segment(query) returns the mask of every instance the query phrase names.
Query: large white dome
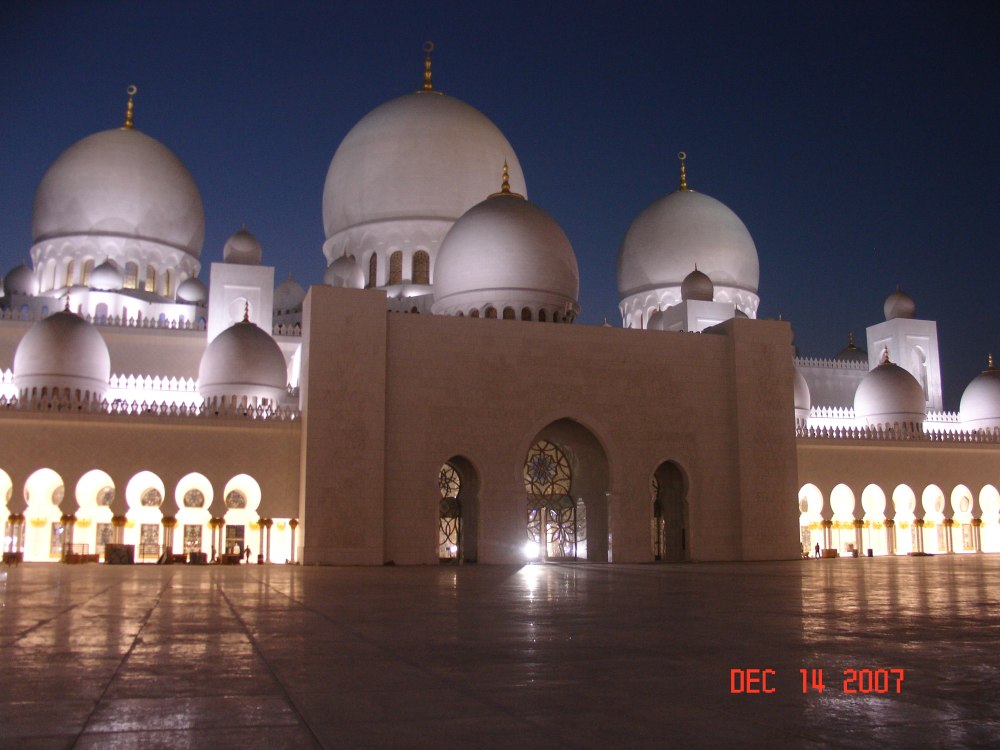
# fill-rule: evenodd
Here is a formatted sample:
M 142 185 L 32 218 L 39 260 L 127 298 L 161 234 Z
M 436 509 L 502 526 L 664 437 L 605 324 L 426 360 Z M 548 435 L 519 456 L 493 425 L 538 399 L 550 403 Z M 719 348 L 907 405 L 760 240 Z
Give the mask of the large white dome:
M 537 320 L 539 311 L 546 311 L 545 319 L 572 320 L 578 312 L 579 271 L 570 242 L 558 224 L 544 211 L 520 196 L 508 192 L 493 195 L 472 208 L 459 219 L 445 238 L 439 254 L 432 311 L 436 314 L 469 314 L 474 310 L 482 312 L 491 306 L 499 317 L 508 306 L 520 319 L 526 307 Z
M 758 304 L 759 262 L 756 247 L 748 230 L 736 214 L 718 200 L 692 190 L 680 189 L 660 199 L 644 210 L 630 225 L 619 251 L 617 269 L 618 290 L 626 326 L 641 327 L 640 319 L 655 309 L 664 309 L 681 301 L 681 285 L 695 267 L 710 278 L 714 285 L 715 301 L 732 302 L 748 317 L 755 317 Z
M 436 254 L 445 234 L 460 216 L 496 189 L 496 169 L 506 160 L 510 167 L 510 180 L 513 190 L 526 195 L 525 181 L 515 151 L 499 129 L 482 112 L 459 100 L 435 91 L 420 91 L 385 102 L 361 119 L 343 139 L 330 164 L 323 192 L 323 215 L 326 240 L 323 247 L 328 265 L 345 254 L 354 255 L 366 276 L 368 286 L 382 287 L 409 281 L 419 284 L 432 284 L 436 273 Z M 391 270 L 389 256 L 399 251 L 403 260 L 396 274 Z M 423 263 L 414 256 L 420 251 L 428 255 L 425 272 L 416 270 Z
M 204 237 L 204 213 L 199 191 L 191 175 L 177 156 L 156 140 L 134 129 L 121 128 L 96 133 L 74 144 L 61 154 L 44 175 L 35 196 L 32 227 L 34 243 L 80 235 L 107 235 L 151 241 L 181 250 L 197 259 L 200 255 Z
M 964 428 L 972 430 L 987 429 L 991 430 L 1000 427 L 1000 369 L 995 368 L 991 355 L 988 368 L 971 381 L 963 393 L 960 404 L 960 416 Z
M 252 322 L 244 320 L 231 326 L 216 337 L 209 345 L 202 356 L 199 369 L 198 392 L 208 402 L 222 401 L 228 402 L 235 398 L 236 401 L 280 403 L 286 393 L 287 373 L 285 359 L 278 345 L 272 337 Z
M 39 395 L 44 387 L 49 393 L 69 391 L 72 400 L 102 399 L 106 393 L 110 377 L 110 355 L 104 339 L 94 326 L 69 311 L 60 311 L 34 324 L 25 334 L 18 345 L 14 355 L 13 378 L 15 386 L 22 397 L 30 396 L 33 390 Z
M 883 354 L 882 363 L 868 373 L 859 385 L 855 393 L 854 404 L 856 416 L 870 426 L 892 427 L 896 424 L 903 425 L 909 423 L 922 424 L 926 415 L 926 404 L 923 391 L 919 383 L 909 372 L 890 361 L 887 352 Z

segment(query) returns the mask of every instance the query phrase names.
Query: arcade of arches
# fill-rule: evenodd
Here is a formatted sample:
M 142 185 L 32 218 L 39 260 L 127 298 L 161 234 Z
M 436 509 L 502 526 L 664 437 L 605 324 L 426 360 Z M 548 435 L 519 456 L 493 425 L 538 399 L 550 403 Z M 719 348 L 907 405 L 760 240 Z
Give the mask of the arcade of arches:
M 862 488 L 859 497 L 854 489 L 843 483 L 835 485 L 826 494 L 814 484 L 806 483 L 799 490 L 800 538 L 803 555 L 815 554 L 817 549 L 828 555 L 899 555 L 929 553 L 1000 552 L 1000 491 L 990 483 L 974 490 L 963 484 L 942 488 L 935 484 L 912 487 L 906 484 L 886 488 L 873 483 Z
M 260 517 L 261 491 L 258 482 L 246 473 L 231 477 L 218 491 L 204 475 L 196 473 L 185 474 L 169 492 L 161 478 L 151 471 L 137 471 L 121 489 L 117 487 L 109 474 L 97 468 L 84 473 L 68 491 L 63 477 L 50 467 L 33 471 L 16 494 L 10 475 L 0 468 L 0 494 L 7 510 L 3 544 L 5 553 L 21 552 L 25 561 L 56 561 L 73 554 L 102 557 L 108 544 L 133 545 L 136 562 L 156 562 L 166 553 L 205 553 L 207 560 L 225 553 L 243 555 L 249 547 L 255 561 L 261 553 L 268 562 L 294 561 L 296 519 Z

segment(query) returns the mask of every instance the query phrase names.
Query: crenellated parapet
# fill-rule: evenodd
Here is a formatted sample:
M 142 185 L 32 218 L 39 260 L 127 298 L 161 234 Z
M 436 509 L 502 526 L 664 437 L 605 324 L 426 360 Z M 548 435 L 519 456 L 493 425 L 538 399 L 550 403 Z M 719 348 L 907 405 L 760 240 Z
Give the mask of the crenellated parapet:
M 70 401 L 57 397 L 44 399 L 37 397 L 22 399 L 0 396 L 0 415 L 32 413 L 52 414 L 59 413 L 78 415 L 110 415 L 128 417 L 171 417 L 197 419 L 223 419 L 285 422 L 298 420 L 302 414 L 298 409 L 268 405 L 264 406 L 252 406 L 234 403 L 188 405 L 183 403 L 167 402 L 127 401 L 123 399 L 107 400 Z

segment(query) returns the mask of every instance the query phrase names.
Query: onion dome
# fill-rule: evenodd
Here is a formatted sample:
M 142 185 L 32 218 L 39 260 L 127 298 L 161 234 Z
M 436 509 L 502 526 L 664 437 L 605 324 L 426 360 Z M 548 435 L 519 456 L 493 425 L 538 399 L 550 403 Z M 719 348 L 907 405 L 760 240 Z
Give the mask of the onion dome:
M 898 318 L 911 319 L 915 317 L 915 302 L 909 295 L 902 291 L 898 284 L 895 291 L 889 295 L 884 304 L 884 313 L 886 321 Z
M 132 97 L 136 89 L 129 86 L 129 103 L 124 127 L 92 134 L 71 146 L 54 161 L 41 180 L 35 196 L 32 223 L 32 259 L 37 268 L 48 262 L 76 261 L 81 265 L 94 254 L 110 258 L 122 269 L 131 261 L 141 269 L 151 264 L 158 272 L 169 271 L 176 276 L 197 274 L 199 259 L 204 237 L 204 213 L 200 193 L 189 171 L 175 154 L 159 142 L 133 128 Z
M 271 336 L 245 317 L 243 321 L 233 325 L 221 333 L 209 344 L 201 358 L 198 379 L 198 393 L 209 403 L 236 401 L 238 403 L 280 403 L 286 394 L 287 370 L 284 357 L 278 345 Z
M 711 302 L 714 297 L 714 286 L 710 278 L 696 268 L 684 278 L 681 287 L 681 296 L 682 300 L 706 301 Z
M 325 271 L 323 279 L 324 284 L 332 287 L 362 289 L 365 285 L 364 273 L 354 257 L 349 255 L 342 255 L 334 260 Z
M 368 112 L 346 135 L 330 162 L 323 193 L 324 253 L 330 264 L 349 248 L 366 265 L 372 253 L 377 253 L 380 268 L 385 268 L 389 253 L 406 245 L 429 253 L 432 279 L 438 247 L 454 221 L 496 189 L 495 166 L 506 160 L 510 166 L 510 182 L 515 191 L 526 195 L 526 187 L 519 162 L 510 143 L 494 123 L 474 107 L 434 89 L 430 83 L 429 52 L 425 62 L 424 87 L 419 91 L 393 99 Z
M 549 320 L 572 320 L 578 311 L 579 274 L 574 252 L 566 235 L 556 222 L 543 210 L 510 189 L 506 164 L 501 190 L 467 211 L 455 224 L 446 236 L 439 253 L 432 312 L 436 314 L 468 314 L 475 310 L 488 315 L 491 307 L 498 318 L 506 312 L 523 319 L 526 308 L 534 319 L 543 310 Z
M 854 405 L 856 416 L 870 426 L 892 427 L 896 424 L 903 425 L 910 423 L 922 424 L 926 415 L 926 405 L 923 390 L 915 378 L 906 370 L 891 362 L 886 348 L 883 353 L 881 363 L 866 375 L 859 385 L 855 394 Z
M 259 241 L 248 231 L 245 225 L 230 237 L 225 244 L 223 251 L 223 259 L 224 263 L 247 265 L 260 265 L 262 257 L 262 250 Z
M 288 278 L 275 287 L 273 298 L 273 307 L 276 311 L 293 310 L 301 306 L 306 294 L 305 289 L 293 279 L 290 272 Z
M 747 317 L 755 317 L 758 304 L 759 262 L 756 247 L 745 225 L 734 212 L 717 200 L 688 188 L 682 151 L 680 188 L 650 205 L 632 222 L 620 247 L 617 265 L 617 279 L 621 310 L 628 326 L 637 327 L 645 311 L 652 307 L 664 309 L 680 302 L 683 283 L 693 267 L 700 269 L 714 284 L 715 300 L 734 303 Z
M 793 396 L 796 427 L 801 427 L 805 426 L 809 416 L 811 407 L 811 394 L 807 381 L 797 368 L 793 368 Z
M 1000 427 L 1000 369 L 995 368 L 992 353 L 988 360 L 988 368 L 972 380 L 963 393 L 960 404 L 960 417 L 964 428 L 972 430 L 987 429 L 991 430 Z
M 847 361 L 868 362 L 868 355 L 866 351 L 856 346 L 853 337 L 853 332 L 849 332 L 849 338 L 848 345 L 837 354 L 834 359 L 842 361 Z
M 110 355 L 104 339 L 95 327 L 72 312 L 60 311 L 37 322 L 23 336 L 14 354 L 13 373 L 14 384 L 22 397 L 40 396 L 44 388 L 49 394 L 69 392 L 70 400 L 102 399 L 106 393 L 110 377 Z
M 204 304 L 208 297 L 208 292 L 204 283 L 196 277 L 190 277 L 182 282 L 177 289 L 176 296 L 178 301 L 196 304 Z
M 37 282 L 34 273 L 27 265 L 22 263 L 11 270 L 5 277 L 3 286 L 5 295 L 10 296 L 15 295 L 34 296 L 37 292 Z
M 89 288 L 102 291 L 116 291 L 122 289 L 124 282 L 124 274 L 111 260 L 106 260 L 91 271 L 89 278 Z

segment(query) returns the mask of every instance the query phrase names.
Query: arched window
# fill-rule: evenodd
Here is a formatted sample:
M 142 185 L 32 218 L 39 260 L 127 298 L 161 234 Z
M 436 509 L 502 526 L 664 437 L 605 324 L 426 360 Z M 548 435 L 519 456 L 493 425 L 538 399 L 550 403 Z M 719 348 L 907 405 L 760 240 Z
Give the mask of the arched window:
M 377 277 L 378 263 L 377 254 L 373 252 L 369 259 L 368 282 L 365 288 L 372 288 L 377 286 Z
M 201 490 L 197 489 L 190 489 L 183 495 L 183 505 L 187 508 L 200 508 L 204 507 L 205 501 L 205 497 Z
M 138 284 L 138 265 L 134 262 L 129 262 L 125 264 L 124 272 L 124 278 L 123 289 L 136 289 Z
M 479 318 L 480 316 L 480 311 L 477 309 L 473 309 L 470 313 L 470 317 L 475 318 Z
M 441 497 L 439 511 L 439 558 L 442 562 L 455 560 L 458 556 L 461 537 L 462 512 L 459 497 L 461 486 L 461 480 L 456 468 L 449 463 L 444 463 L 439 470 L 438 485 Z
M 168 297 L 171 295 L 171 275 L 169 270 L 165 270 L 161 277 L 161 288 L 160 292 L 161 296 Z
M 157 273 L 155 267 L 151 265 L 148 265 L 146 271 L 145 291 L 156 293 L 156 283 Z
M 544 309 L 540 310 L 539 309 L 538 317 L 538 321 L 541 322 L 547 322 L 547 317 L 546 312 Z
M 402 260 L 403 262 L 402 252 L 397 250 L 390 255 L 389 264 L 389 276 L 388 285 L 394 285 L 402 283 Z
M 74 281 L 74 262 L 71 258 L 67 263 L 65 269 L 65 281 L 64 286 L 68 287 L 73 285 Z
M 521 320 L 526 321 L 532 321 L 532 313 L 529 307 L 523 307 L 521 313 Z
M 561 321 L 560 313 L 557 311 L 553 313 L 552 317 L 552 321 L 555 323 L 560 323 Z
M 516 320 L 516 315 L 515 310 L 510 306 L 504 308 L 502 316 L 504 320 Z
M 228 509 L 243 509 L 247 507 L 247 498 L 245 494 L 239 490 L 232 490 L 225 496 L 225 504 Z
M 539 440 L 529 449 L 524 466 L 524 479 L 527 496 L 527 532 L 529 541 L 537 545 L 545 558 L 577 557 L 577 543 L 585 540 L 585 506 L 576 504 L 570 494 L 572 479 L 570 463 L 565 453 L 557 445 L 545 440 Z
M 497 319 L 497 312 L 495 308 L 491 306 L 486 308 L 484 317 L 488 319 Z
M 94 267 L 95 263 L 94 259 L 89 259 L 85 261 L 82 272 L 81 284 L 85 286 L 89 286 L 90 275 Z
M 427 252 L 423 250 L 419 250 L 414 253 L 412 264 L 412 279 L 414 284 L 429 284 L 429 272 L 430 258 Z

